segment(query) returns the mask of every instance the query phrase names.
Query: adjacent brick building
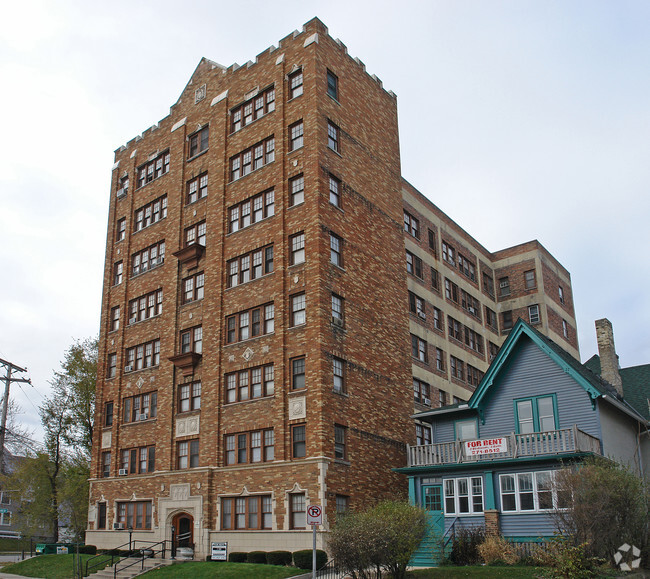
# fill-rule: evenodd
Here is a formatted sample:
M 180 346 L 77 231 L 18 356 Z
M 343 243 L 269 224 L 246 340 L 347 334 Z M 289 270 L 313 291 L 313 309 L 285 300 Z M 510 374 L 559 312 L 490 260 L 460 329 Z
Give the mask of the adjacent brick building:
M 578 354 L 569 274 L 539 243 L 532 242 L 496 253 L 488 252 L 401 177 L 396 98 L 315 19 L 245 65 L 226 68 L 203 58 L 170 115 L 116 151 L 111 191 L 101 327 L 95 439 L 92 468 L 88 543 L 113 547 L 129 541 L 129 526 L 138 540 L 171 540 L 172 526 L 204 556 L 211 541 L 228 541 L 230 551 L 310 548 L 305 513 L 310 503 L 324 506 L 326 531 L 338 512 L 406 490 L 404 479 L 390 469 L 405 465 L 405 445 L 415 441 L 414 407 L 467 399 L 514 320 L 521 314 L 554 339 L 562 335 L 568 350 Z M 417 437 L 426 437 L 425 425 L 417 425 Z

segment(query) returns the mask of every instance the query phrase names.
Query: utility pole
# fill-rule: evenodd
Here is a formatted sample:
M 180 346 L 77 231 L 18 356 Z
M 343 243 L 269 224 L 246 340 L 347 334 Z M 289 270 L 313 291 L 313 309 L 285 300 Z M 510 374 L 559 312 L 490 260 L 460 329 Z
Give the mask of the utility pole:
M 5 386 L 0 427 L 0 473 L 4 473 L 5 464 L 4 463 L 6 426 L 9 398 L 10 386 L 12 382 L 23 382 L 31 384 L 31 379 L 26 378 L 12 377 L 12 372 L 22 373 L 28 371 L 27 370 L 0 358 L 0 366 L 4 366 L 6 373 L 4 378 Z

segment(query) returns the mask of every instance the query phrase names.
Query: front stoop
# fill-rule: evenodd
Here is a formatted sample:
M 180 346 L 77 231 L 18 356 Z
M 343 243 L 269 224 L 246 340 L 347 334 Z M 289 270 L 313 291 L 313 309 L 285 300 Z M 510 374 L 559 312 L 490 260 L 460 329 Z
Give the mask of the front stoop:
M 146 558 L 144 561 L 144 567 L 142 567 L 140 558 L 136 559 L 130 558 L 122 559 L 118 565 L 119 567 L 123 567 L 129 562 L 134 562 L 137 560 L 136 564 L 114 575 L 114 566 L 108 567 L 93 574 L 88 576 L 88 579 L 113 579 L 114 577 L 120 579 L 130 579 L 156 568 L 173 564 L 175 560 L 156 558 Z

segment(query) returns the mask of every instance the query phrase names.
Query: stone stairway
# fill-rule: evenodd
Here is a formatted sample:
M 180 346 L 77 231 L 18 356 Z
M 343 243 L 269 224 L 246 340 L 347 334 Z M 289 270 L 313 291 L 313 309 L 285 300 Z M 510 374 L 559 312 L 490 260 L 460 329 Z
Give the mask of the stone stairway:
M 126 567 L 130 563 L 136 563 L 114 575 L 114 565 L 106 568 L 88 576 L 88 579 L 113 579 L 114 577 L 120 579 L 130 579 L 156 568 L 169 565 L 175 562 L 169 559 L 153 558 L 145 558 L 143 566 L 142 558 L 127 558 L 123 559 L 117 564 L 119 569 Z

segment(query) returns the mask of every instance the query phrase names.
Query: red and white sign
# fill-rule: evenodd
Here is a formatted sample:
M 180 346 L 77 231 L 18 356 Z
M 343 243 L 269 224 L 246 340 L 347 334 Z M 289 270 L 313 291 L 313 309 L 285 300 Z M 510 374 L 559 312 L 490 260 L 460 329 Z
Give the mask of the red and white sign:
M 487 454 L 503 453 L 507 452 L 507 437 L 497 437 L 499 438 L 481 439 L 477 440 L 465 441 L 465 446 L 466 456 L 475 456 Z
M 322 508 L 318 505 L 310 505 L 307 510 L 307 525 L 322 525 Z

